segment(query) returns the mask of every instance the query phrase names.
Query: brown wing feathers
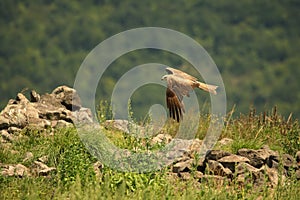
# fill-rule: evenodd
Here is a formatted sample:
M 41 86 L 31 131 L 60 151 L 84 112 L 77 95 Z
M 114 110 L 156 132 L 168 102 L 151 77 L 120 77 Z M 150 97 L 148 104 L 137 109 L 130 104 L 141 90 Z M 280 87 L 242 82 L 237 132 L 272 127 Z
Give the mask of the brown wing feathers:
M 167 85 L 168 83 L 166 94 L 167 108 L 168 106 L 170 117 L 174 119 L 178 122 L 182 119 L 182 117 L 184 110 L 182 99 L 183 96 L 189 96 L 189 92 L 195 88 L 198 88 L 211 93 L 216 94 L 217 94 L 216 90 L 218 86 L 206 84 L 198 81 L 196 80 L 198 79 L 186 73 L 179 70 L 168 67 L 166 70 L 167 71 L 169 75 L 165 75 L 162 79 L 168 80 L 167 81 Z
M 178 122 L 182 119 L 182 105 L 179 101 L 176 95 L 171 89 L 167 88 L 166 92 L 166 96 L 167 108 L 169 109 L 169 113 L 170 117 L 174 119 Z

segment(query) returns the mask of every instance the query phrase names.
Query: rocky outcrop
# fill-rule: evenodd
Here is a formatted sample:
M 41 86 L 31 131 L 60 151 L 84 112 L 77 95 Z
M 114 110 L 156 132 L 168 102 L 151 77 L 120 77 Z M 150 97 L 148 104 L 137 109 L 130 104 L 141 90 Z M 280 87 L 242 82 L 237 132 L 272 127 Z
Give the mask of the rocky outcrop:
M 255 186 L 260 186 L 267 183 L 270 187 L 274 187 L 280 184 L 284 184 L 284 180 L 288 177 L 295 175 L 298 180 L 300 180 L 300 170 L 299 159 L 300 153 L 299 151 L 295 157 L 287 154 L 279 155 L 279 153 L 271 150 L 268 146 L 265 146 L 261 149 L 256 150 L 252 149 L 240 149 L 236 155 L 222 150 L 212 150 L 208 152 L 203 160 L 197 161 L 191 156 L 186 156 L 192 154 L 185 154 L 186 157 L 181 159 L 173 164 L 171 168 L 173 173 L 178 174 L 178 177 L 186 176 L 186 173 L 192 173 L 199 172 L 203 175 L 198 178 L 200 182 L 207 179 L 211 180 L 212 179 L 218 182 L 221 180 L 235 181 L 241 185 L 245 185 L 249 183 L 253 184 Z M 190 149 L 194 152 L 197 152 L 197 149 Z
M 87 122 L 93 122 L 92 115 L 90 110 L 81 106 L 81 101 L 76 91 L 73 89 L 66 86 L 60 86 L 56 88 L 49 94 L 48 93 L 41 95 L 34 91 L 30 91 L 30 99 L 29 101 L 23 93 L 18 93 L 15 99 L 10 100 L 5 108 L 0 112 L 0 128 L 2 137 L 11 140 L 14 138 L 6 134 L 20 131 L 21 129 L 28 128 L 40 129 L 40 130 L 52 128 L 72 126 L 76 121 Z
M 13 176 L 23 178 L 21 177 L 41 176 L 47 176 L 51 174 L 49 173 L 56 172 L 56 168 L 54 167 L 49 167 L 45 164 L 47 161 L 47 156 L 44 156 L 33 162 L 33 164 L 26 166 L 22 164 L 0 164 L 1 169 L 0 174 L 3 176 Z M 26 152 L 24 160 L 23 158 L 23 163 L 24 163 L 33 159 L 33 154 L 30 152 Z
M 300 181 L 300 151 L 294 156 L 277 152 L 272 150 L 267 146 L 257 150 L 244 148 L 238 150 L 236 154 L 222 150 L 209 150 L 203 158 L 199 158 L 198 152 L 203 145 L 201 140 L 197 139 L 190 140 L 176 139 L 165 133 L 161 132 L 151 139 L 150 145 L 164 145 L 173 141 L 181 153 L 179 158 L 174 155 L 178 153 L 172 152 L 163 156 L 171 162 L 169 167 L 171 176 L 177 176 L 183 180 L 187 180 L 192 178 L 197 179 L 201 182 L 206 181 L 213 181 L 219 183 L 226 181 L 235 181 L 241 185 L 245 185 L 249 183 L 259 186 L 266 183 L 273 187 L 283 182 L 288 177 L 294 175 Z M 73 126 L 76 122 L 93 123 L 92 115 L 90 110 L 81 106 L 81 101 L 76 91 L 66 86 L 60 86 L 55 89 L 49 94 L 45 94 L 41 95 L 34 91 L 30 92 L 30 100 L 22 93 L 17 94 L 16 99 L 9 101 L 7 105 L 0 113 L 0 141 L 9 144 L 23 135 L 18 133 L 25 128 L 43 130 L 52 130 L 59 128 Z M 47 176 L 53 172 L 56 173 L 56 168 L 47 166 L 47 155 L 34 160 L 34 156 L 31 152 L 27 152 L 24 156 L 23 162 L 18 164 L 0 164 L 1 171 L 0 172 L 3 176 L 15 176 L 19 177 L 30 176 Z M 109 120 L 102 124 L 108 129 L 117 129 L 129 134 L 132 130 L 138 131 L 141 135 L 146 134 L 147 128 L 132 124 L 125 120 Z M 96 174 L 100 177 L 103 164 L 98 162 L 93 165 Z M 219 143 L 221 146 L 232 142 L 232 140 L 224 137 Z
M 268 146 L 264 146 L 260 149 L 249 149 L 245 148 L 239 149 L 236 154 L 222 150 L 211 150 L 207 152 L 204 158 L 198 158 L 197 154 L 202 145 L 202 141 L 198 139 L 189 140 L 177 139 L 172 138 L 169 134 L 160 133 L 151 139 L 151 145 L 160 144 L 166 144 L 176 140 L 176 144 L 180 147 L 179 151 L 184 152 L 181 157 L 175 159 L 171 152 L 170 155 L 165 155 L 166 159 L 169 159 L 171 173 L 184 180 L 195 178 L 199 179 L 199 182 L 206 181 L 213 181 L 219 183 L 226 181 L 232 181 L 234 180 L 241 185 L 245 185 L 249 183 L 259 186 L 267 183 L 270 187 L 274 187 L 279 184 L 283 184 L 284 179 L 294 174 L 299 181 L 300 179 L 300 150 L 295 156 L 295 157 L 288 154 L 279 154 L 279 152 L 271 150 Z M 125 120 L 109 120 L 104 124 L 109 128 L 117 129 L 126 133 L 131 132 L 128 128 L 129 123 Z M 224 138 L 219 141 L 217 146 L 230 144 L 233 140 L 228 138 Z

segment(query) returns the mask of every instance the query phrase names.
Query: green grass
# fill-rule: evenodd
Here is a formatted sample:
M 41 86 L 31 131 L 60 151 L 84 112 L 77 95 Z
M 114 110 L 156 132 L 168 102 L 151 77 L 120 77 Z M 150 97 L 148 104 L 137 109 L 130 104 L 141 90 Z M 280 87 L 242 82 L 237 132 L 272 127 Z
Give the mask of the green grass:
M 264 186 L 258 188 L 251 184 L 242 186 L 235 182 L 207 180 L 200 183 L 194 177 L 187 181 L 181 179 L 170 174 L 168 168 L 164 168 L 160 171 L 145 173 L 118 172 L 104 166 L 97 175 L 94 171 L 93 165 L 97 160 L 89 154 L 79 138 L 74 128 L 56 130 L 51 136 L 47 131 L 23 130 L 19 139 L 11 143 L 10 147 L 0 144 L 0 163 L 5 164 L 15 164 L 20 163 L 30 168 L 34 161 L 43 156 L 48 155 L 48 160 L 46 164 L 50 167 L 56 167 L 57 171 L 52 173 L 46 177 L 5 177 L 0 174 L 0 199 L 121 199 L 258 199 L 297 199 L 300 192 L 300 182 L 293 177 L 286 180 L 286 184 L 272 188 Z M 232 138 L 233 142 L 224 146 L 218 145 L 214 148 L 227 150 L 236 153 L 239 148 L 249 148 L 258 149 L 265 145 L 269 145 L 271 149 L 295 155 L 296 150 L 300 150 L 299 124 L 297 120 L 284 119 L 274 110 L 268 114 L 257 114 L 252 110 L 249 115 L 242 115 L 238 118 L 233 119 L 228 115 L 225 126 L 220 138 Z M 148 139 L 138 139 L 116 130 L 106 130 L 106 134 L 109 139 L 121 148 L 146 150 L 159 148 L 159 146 L 152 146 L 148 144 Z M 203 114 L 197 137 L 203 140 L 209 123 L 209 116 Z M 161 132 L 175 135 L 176 125 L 167 124 Z M 33 152 L 34 158 L 24 161 L 25 152 Z

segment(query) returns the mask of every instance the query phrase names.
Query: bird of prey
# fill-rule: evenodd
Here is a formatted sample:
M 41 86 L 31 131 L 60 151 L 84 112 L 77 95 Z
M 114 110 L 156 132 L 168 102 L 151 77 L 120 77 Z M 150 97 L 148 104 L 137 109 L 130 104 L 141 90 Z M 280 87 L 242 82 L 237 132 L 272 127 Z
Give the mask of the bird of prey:
M 167 84 L 166 95 L 166 99 L 167 107 L 169 110 L 169 116 L 178 122 L 182 119 L 183 114 L 185 111 L 183 101 L 183 97 L 185 96 L 189 97 L 189 92 L 193 90 L 194 88 L 198 88 L 211 93 L 213 94 L 217 94 L 216 90 L 218 86 L 206 84 L 198 81 L 196 80 L 198 79 L 182 71 L 169 67 L 167 67 L 166 70 L 168 74 L 163 76 L 160 80 L 166 80 Z

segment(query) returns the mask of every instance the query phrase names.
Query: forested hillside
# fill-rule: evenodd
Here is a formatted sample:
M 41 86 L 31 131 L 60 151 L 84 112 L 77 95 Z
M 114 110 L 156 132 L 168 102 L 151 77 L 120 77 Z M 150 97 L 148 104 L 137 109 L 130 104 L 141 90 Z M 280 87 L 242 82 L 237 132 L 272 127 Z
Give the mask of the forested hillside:
M 0 109 L 4 106 L 10 98 L 14 98 L 15 94 L 24 88 L 34 89 L 41 93 L 52 91 L 56 86 L 64 84 L 72 86 L 78 69 L 84 59 L 91 50 L 102 41 L 115 34 L 133 28 L 148 26 L 164 27 L 179 31 L 198 41 L 208 52 L 220 70 L 226 89 L 229 109 L 235 104 L 237 112 L 247 112 L 250 106 L 254 106 L 259 111 L 270 110 L 272 106 L 277 105 L 279 112 L 287 116 L 292 112 L 294 116 L 300 118 L 300 26 L 300 0 L 245 0 L 241 1 L 231 0 L 222 1 L 218 0 L 193 0 L 189 1 L 153 0 L 140 1 L 132 0 L 113 1 L 103 0 L 71 1 L 65 0 L 43 1 L 21 0 L 1 0 L 0 8 Z M 114 63 L 115 67 L 108 71 L 98 92 L 98 99 L 108 99 L 116 81 L 130 67 L 149 62 L 155 62 L 178 67 L 184 62 L 170 54 L 145 51 L 140 51 L 122 57 Z M 148 102 L 144 102 L 146 93 L 135 94 L 136 104 L 142 107 L 150 103 L 155 103 L 155 98 L 162 98 L 160 92 L 149 94 Z

